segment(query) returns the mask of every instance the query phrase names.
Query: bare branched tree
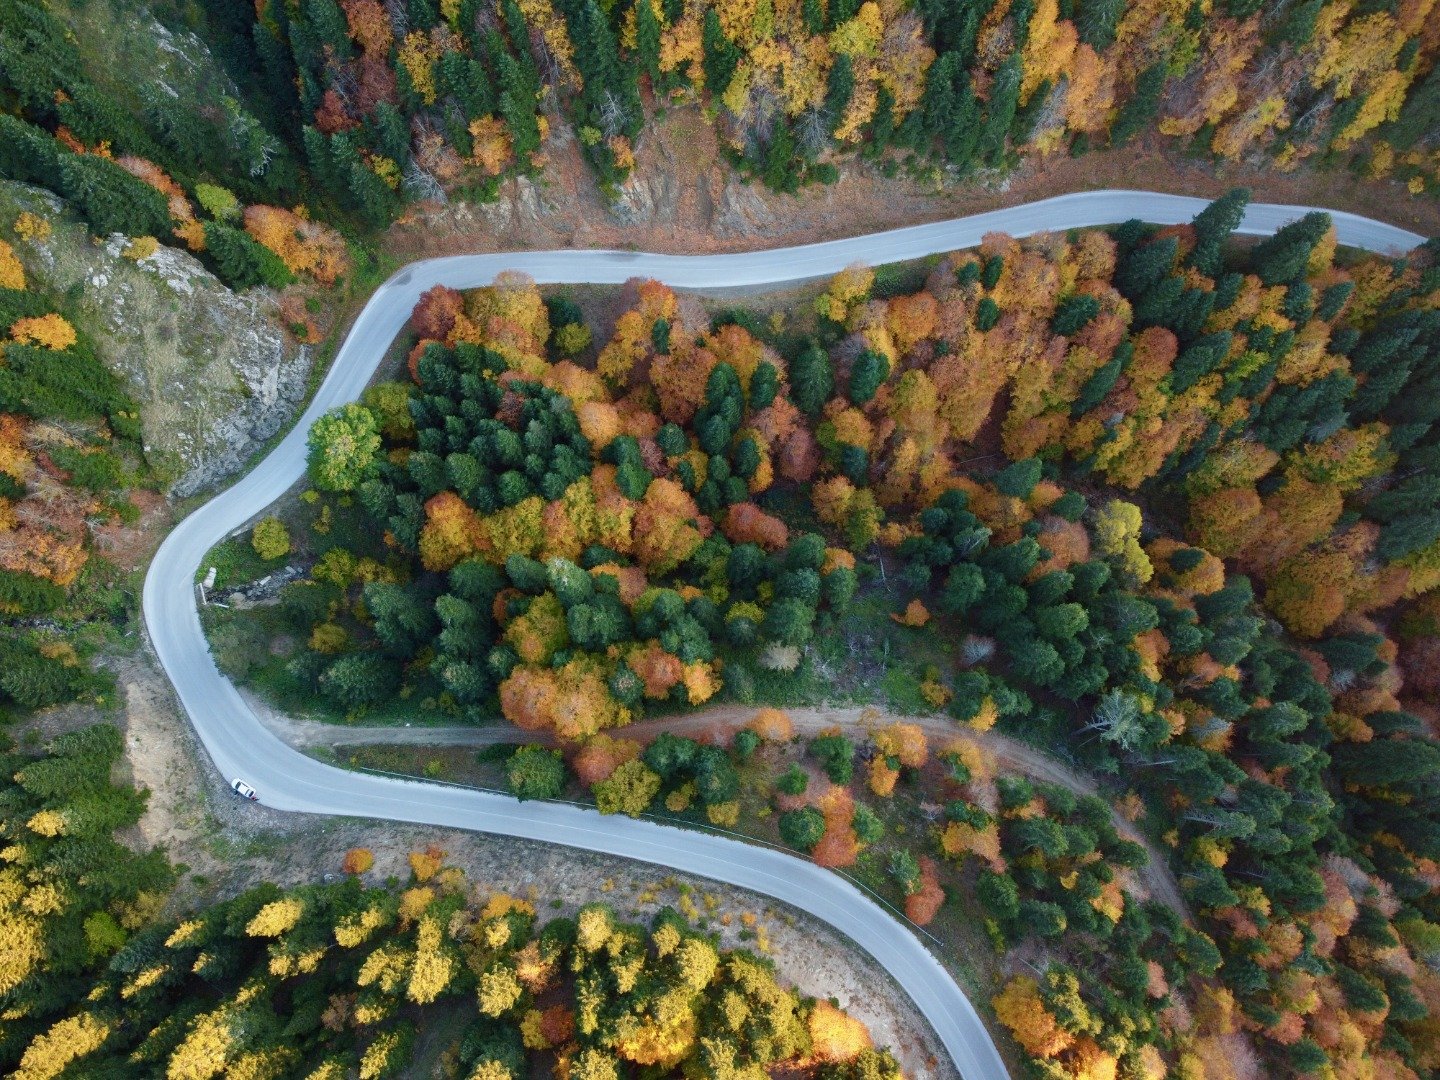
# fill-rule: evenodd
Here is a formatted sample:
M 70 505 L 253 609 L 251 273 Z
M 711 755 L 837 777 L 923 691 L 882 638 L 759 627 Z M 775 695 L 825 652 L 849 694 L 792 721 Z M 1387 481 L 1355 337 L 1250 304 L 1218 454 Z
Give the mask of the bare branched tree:
M 405 166 L 403 181 L 404 190 L 414 199 L 438 202 L 442 204 L 448 203 L 448 198 L 443 188 L 435 177 L 420 167 L 412 158 Z
M 628 115 L 623 100 L 612 90 L 608 88 L 602 92 L 597 110 L 600 128 L 607 138 L 623 134 L 628 122 Z
M 530 36 L 531 47 L 543 85 L 557 88 L 561 85 L 563 74 L 561 66 L 553 51 L 541 33 L 532 29 Z
M 1110 742 L 1127 752 L 1133 751 L 1144 737 L 1143 713 L 1139 701 L 1131 694 L 1119 688 L 1112 688 L 1101 697 L 1094 710 L 1091 722 L 1079 730 L 1083 733 L 1094 732 L 1103 740 Z
M 773 135 L 775 120 L 780 108 L 778 99 L 770 87 L 757 82 L 752 84 L 746 103 L 737 120 L 753 155 L 758 157 L 768 145 Z
M 397 39 L 403 39 L 409 30 L 409 18 L 406 0 L 384 0 L 384 6 L 394 34 Z
M 801 149 L 809 156 L 817 157 L 830 147 L 835 122 L 829 111 L 822 107 L 805 110 L 797 119 L 797 134 Z

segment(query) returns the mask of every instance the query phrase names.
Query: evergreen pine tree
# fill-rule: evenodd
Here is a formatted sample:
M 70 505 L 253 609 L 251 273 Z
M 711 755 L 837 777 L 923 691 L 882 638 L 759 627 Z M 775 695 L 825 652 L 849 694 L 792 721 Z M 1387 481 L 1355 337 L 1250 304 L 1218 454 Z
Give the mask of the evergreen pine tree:
M 913 148 L 920 152 L 928 151 L 947 138 L 955 121 L 959 105 L 956 93 L 957 73 L 959 69 L 959 60 L 955 53 L 944 53 L 927 70 L 925 90 L 918 111 L 922 117 L 921 144 Z
M 233 288 L 241 290 L 261 285 L 279 289 L 293 280 L 293 276 L 276 254 L 257 242 L 243 231 L 217 222 L 205 222 L 204 229 L 206 243 L 205 256 L 220 277 Z
M 370 223 L 379 226 L 388 222 L 395 203 L 395 195 L 382 179 L 368 166 L 348 132 L 338 132 L 330 137 L 330 149 L 337 171 L 343 178 L 350 202 Z
M 529 167 L 532 155 L 539 149 L 540 136 L 535 114 L 537 84 L 533 81 L 528 68 L 515 58 L 505 46 L 498 32 L 491 31 L 487 38 L 487 50 L 496 71 L 499 89 L 498 112 L 509 130 L 515 157 L 524 167 Z
M 496 102 L 494 88 L 483 64 L 461 52 L 448 52 L 441 56 L 436 68 L 439 81 L 458 104 L 467 121 L 495 112 Z
M 707 7 L 702 28 L 703 65 L 706 87 L 712 96 L 717 99 L 727 89 L 741 58 L 741 51 L 725 35 L 714 7 Z
M 968 73 L 962 71 L 959 76 L 959 83 L 956 94 L 956 108 L 953 120 L 944 136 L 945 153 L 950 164 L 964 172 L 970 171 L 974 165 L 975 154 L 981 133 L 981 104 L 973 89 Z
M 328 191 L 335 191 L 342 185 L 332 156 L 328 137 L 312 125 L 306 125 L 302 130 L 302 141 L 312 174 L 322 188 Z
M 1124 146 L 1129 140 L 1152 122 L 1159 112 L 1160 100 L 1165 85 L 1166 71 L 1164 62 L 1157 62 L 1139 73 L 1132 95 L 1119 111 L 1110 129 L 1110 141 L 1113 146 Z
M 652 81 L 652 86 L 659 82 L 661 76 L 659 58 L 661 27 L 653 8 L 651 0 L 636 0 L 636 52 L 641 65 Z
M 410 131 L 408 123 L 398 110 L 388 102 L 382 101 L 377 104 L 370 121 L 374 130 L 374 145 L 376 152 L 403 167 L 409 158 L 410 144 Z
M 71 155 L 62 155 L 59 161 L 58 176 L 48 180 L 53 185 L 58 178 L 57 189 L 90 224 L 97 235 L 105 236 L 116 231 L 131 236 L 166 236 L 171 228 L 168 202 L 164 195 L 107 159 L 92 155 Z
M 1331 226 L 1329 214 L 1317 211 L 1305 215 L 1300 219 L 1285 226 L 1256 246 L 1251 255 L 1251 264 L 1263 283 L 1268 286 L 1293 282 L 1303 277 L 1312 252 Z
M 1109 48 L 1114 42 L 1119 20 L 1124 10 L 1124 0 L 1076 0 L 1074 21 L 1081 41 L 1100 51 Z
M 335 59 L 342 62 L 351 59 L 354 52 L 347 21 L 336 0 L 303 0 L 301 7 L 304 21 L 308 24 L 321 44 L 330 49 Z
M 18 118 L 5 113 L 0 113 L 0 176 L 42 186 L 54 186 L 63 153 L 58 143 L 43 130 Z
M 812 418 L 819 415 L 820 411 L 833 392 L 834 378 L 829 356 L 822 347 L 812 342 L 792 363 L 790 373 L 790 396 L 799 409 Z
M 1120 291 L 1132 299 L 1140 296 L 1170 274 L 1178 251 L 1178 238 L 1171 236 L 1164 239 L 1138 246 L 1123 258 L 1114 277 L 1115 284 Z
M 1194 218 L 1193 223 L 1196 235 L 1196 243 L 1190 257 L 1190 264 L 1209 277 L 1217 277 L 1223 268 L 1221 259 L 1223 247 L 1243 219 L 1250 197 L 1249 188 L 1235 188 L 1215 200 Z
M 1325 0 L 1301 0 L 1292 5 L 1278 31 L 1278 39 L 1298 47 L 1302 47 L 1309 44 L 1314 35 L 1320 13 L 1325 4 Z
M 1000 68 L 993 83 L 976 149 L 980 163 L 986 168 L 997 168 L 1003 164 L 1007 138 L 1017 110 L 1022 77 L 1021 56 L 1017 51 Z

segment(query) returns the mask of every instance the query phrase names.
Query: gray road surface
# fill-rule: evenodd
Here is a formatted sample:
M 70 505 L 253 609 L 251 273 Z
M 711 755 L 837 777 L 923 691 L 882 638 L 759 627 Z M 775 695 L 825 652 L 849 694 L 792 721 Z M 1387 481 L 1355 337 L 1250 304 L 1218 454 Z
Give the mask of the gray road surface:
M 754 890 L 801 908 L 846 934 L 887 968 L 933 1026 L 965 1080 L 1000 1080 L 1008 1073 L 979 1015 L 948 973 L 911 932 L 848 882 L 805 860 L 731 840 L 561 805 L 516 802 L 503 796 L 345 772 L 305 757 L 271 734 L 213 662 L 202 631 L 192 581 L 208 549 L 258 515 L 303 475 L 306 431 L 320 413 L 358 397 L 393 338 L 402 330 L 420 293 L 437 283 L 467 289 L 487 284 L 502 270 L 521 270 L 541 283 L 617 284 L 638 276 L 656 278 L 674 287 L 707 288 L 786 284 L 835 273 L 849 264 L 897 262 L 974 246 L 990 230 L 1014 235 L 1113 223 L 1135 217 L 1166 224 L 1188 221 L 1206 205 L 1205 200 L 1137 191 L 1101 191 L 1074 194 L 955 220 L 820 244 L 750 253 L 683 257 L 613 251 L 561 251 L 455 256 L 411 264 L 381 286 L 361 312 L 309 408 L 287 436 L 252 472 L 185 519 L 162 543 L 147 574 L 143 595 L 144 617 L 154 648 L 208 753 L 225 778 L 242 777 L 256 787 L 263 804 L 288 811 L 386 819 L 470 829 L 556 843 L 642 860 Z M 1381 222 L 1336 212 L 1340 243 L 1383 252 L 1404 252 L 1425 239 Z M 1265 235 L 1311 209 L 1252 203 L 1240 232 Z

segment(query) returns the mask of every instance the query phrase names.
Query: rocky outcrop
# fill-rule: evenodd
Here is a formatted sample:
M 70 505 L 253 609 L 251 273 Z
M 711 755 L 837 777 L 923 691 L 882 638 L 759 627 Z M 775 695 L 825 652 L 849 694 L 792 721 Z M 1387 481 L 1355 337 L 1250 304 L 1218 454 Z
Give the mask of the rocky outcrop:
M 508 179 L 501 187 L 495 198 L 487 202 L 457 201 L 427 207 L 423 219 L 427 228 L 440 232 L 451 230 L 469 232 L 481 227 L 486 232 L 523 231 L 544 223 L 555 214 L 555 208 L 547 198 L 540 184 L 530 177 L 521 176 Z
M 41 243 L 17 241 L 15 247 L 33 281 L 57 293 L 68 293 L 81 328 L 93 338 L 100 358 L 123 379 L 141 407 L 147 461 L 175 496 L 185 496 L 215 484 L 239 470 L 255 450 L 292 418 L 304 396 L 311 356 L 282 333 L 276 297 L 261 289 L 239 295 L 225 286 L 190 253 L 164 246 L 138 262 L 126 254 L 130 241 L 121 235 L 94 241 L 47 191 L 8 183 L 0 185 L 0 219 L 12 221 L 21 209 L 51 220 L 53 234 Z
M 608 205 L 608 213 L 620 225 L 674 224 L 677 220 L 681 194 L 680 178 L 673 169 L 635 169 L 624 183 L 615 190 L 615 195 Z
M 773 202 L 777 197 L 772 195 L 757 182 L 743 183 L 735 174 L 729 173 L 717 185 L 719 190 L 713 201 L 713 212 L 710 225 L 713 235 L 719 238 L 745 238 L 768 235 L 777 220 Z

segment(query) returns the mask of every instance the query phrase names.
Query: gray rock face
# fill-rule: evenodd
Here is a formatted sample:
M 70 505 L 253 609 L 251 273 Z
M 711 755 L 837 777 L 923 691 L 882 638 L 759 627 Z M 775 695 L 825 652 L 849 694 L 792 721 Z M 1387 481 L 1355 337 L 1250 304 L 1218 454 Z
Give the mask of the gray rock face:
M 681 193 L 679 178 L 673 170 L 661 169 L 633 172 L 616 191 L 615 197 L 608 205 L 608 213 L 621 225 L 672 224 L 677 220 Z
M 142 404 L 149 458 L 181 471 L 171 487 L 172 494 L 183 498 L 238 471 L 253 451 L 290 419 L 303 396 L 309 363 L 308 349 L 291 347 L 280 330 L 274 296 L 254 290 L 240 296 L 224 286 L 190 254 L 163 246 L 152 256 L 133 266 L 149 274 L 147 279 L 135 282 L 120 276 L 106 288 L 99 284 L 106 270 L 98 269 L 85 294 L 100 320 L 94 334 L 103 328 L 117 358 L 126 355 L 132 362 L 119 365 Z M 127 239 L 114 235 L 99 249 L 120 264 Z M 137 321 L 138 310 L 148 314 Z
M 147 460 L 176 496 L 190 495 L 235 473 L 264 441 L 293 417 L 304 394 L 311 357 L 282 334 L 275 295 L 259 289 L 240 295 L 223 285 L 192 254 L 165 246 L 139 262 L 125 254 L 130 240 L 118 234 L 96 243 L 50 194 L 37 189 L 7 183 L 0 186 L 0 216 L 28 210 L 52 221 L 53 235 L 41 243 L 16 242 L 15 248 L 32 280 L 57 292 L 71 292 L 80 327 L 94 339 L 99 357 L 122 378 L 141 408 Z
M 775 223 L 775 214 L 758 182 L 747 185 L 732 174 L 725 178 L 719 194 L 714 200 L 714 211 L 710 226 L 715 236 L 725 238 L 740 238 L 766 235 Z
M 539 185 L 531 178 L 522 176 L 510 179 L 502 186 L 497 198 L 487 203 L 453 202 L 433 211 L 429 219 L 439 228 L 473 229 L 480 221 L 490 230 L 521 229 L 539 223 L 554 213 L 554 208 Z

